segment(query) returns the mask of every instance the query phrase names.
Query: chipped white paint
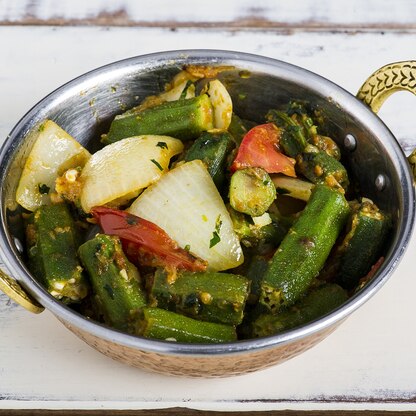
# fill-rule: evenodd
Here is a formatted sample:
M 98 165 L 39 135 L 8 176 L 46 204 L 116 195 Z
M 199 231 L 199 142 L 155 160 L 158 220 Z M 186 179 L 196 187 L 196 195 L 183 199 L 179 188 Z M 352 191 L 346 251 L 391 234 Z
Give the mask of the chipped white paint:
M 334 1 L 322 0 L 304 0 L 300 3 L 286 0 L 231 0 L 227 1 L 219 0 L 213 0 L 206 2 L 192 3 L 188 0 L 177 0 L 173 3 L 162 0 L 88 0 L 62 0 L 58 2 L 54 0 L 3 0 L 0 12 L 0 21 L 19 22 L 29 18 L 44 21 L 52 19 L 83 20 L 94 19 L 98 17 L 112 16 L 119 22 L 134 24 L 138 22 L 145 23 L 182 22 L 194 23 L 201 22 L 216 23 L 239 21 L 243 26 L 245 22 L 253 19 L 260 21 L 277 22 L 283 25 L 335 25 L 373 25 L 382 26 L 388 24 L 415 25 L 416 3 L 412 0 L 394 0 L 394 6 L 390 1 L 370 0 L 365 1 L 359 0 L 338 0 Z
M 392 278 L 377 295 L 352 316 L 333 334 L 315 348 L 284 364 L 250 375 L 218 380 L 193 380 L 165 377 L 130 368 L 104 357 L 73 336 L 48 312 L 35 316 L 8 301 L 4 295 L 0 295 L 0 408 L 95 408 L 140 409 L 179 406 L 215 410 L 330 409 L 416 410 L 416 337 L 414 328 L 416 281 L 414 277 L 414 257 L 416 242 L 414 238 L 405 258 Z M 296 32 L 292 34 L 265 32 L 181 30 L 126 28 L 86 28 L 0 27 L 0 109 L 0 137 L 4 137 L 21 115 L 43 96 L 64 82 L 87 70 L 124 57 L 157 51 L 181 48 L 221 48 L 256 53 L 288 61 L 324 75 L 354 93 L 373 70 L 389 62 L 414 58 L 416 33 L 370 33 L 358 35 Z M 399 138 L 416 138 L 414 112 L 416 96 L 400 95 L 390 100 L 380 114 Z M 11 17 L 13 2 L 8 2 L 6 9 Z M 93 2 L 79 2 L 84 9 Z

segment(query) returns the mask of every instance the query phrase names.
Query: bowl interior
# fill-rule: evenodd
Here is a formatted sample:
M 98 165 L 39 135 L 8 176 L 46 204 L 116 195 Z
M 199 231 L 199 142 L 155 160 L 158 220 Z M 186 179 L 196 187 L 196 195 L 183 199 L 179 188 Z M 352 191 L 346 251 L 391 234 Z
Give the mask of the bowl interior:
M 409 238 L 414 212 L 414 198 L 411 178 L 403 153 L 390 132 L 374 114 L 351 95 L 329 81 L 302 69 L 285 63 L 252 55 L 212 51 L 190 51 L 157 54 L 125 60 L 97 69 L 70 82 L 49 95 L 26 114 L 13 130 L 2 149 L 1 158 L 1 177 L 3 182 L 1 189 L 2 219 L 5 232 L 2 236 L 3 254 L 7 266 L 15 273 L 15 277 L 38 299 L 59 314 L 67 309 L 52 299 L 30 276 L 23 262 L 24 258 L 16 247 L 15 239 L 23 240 L 21 213 L 14 196 L 23 165 L 32 144 L 30 132 L 43 120 L 52 119 L 92 152 L 99 148 L 99 136 L 108 130 L 112 117 L 140 103 L 145 97 L 162 91 L 165 85 L 185 64 L 229 65 L 235 68 L 220 73 L 219 77 L 225 84 L 233 99 L 235 112 L 240 116 L 260 123 L 264 122 L 264 116 L 269 109 L 278 107 L 293 99 L 306 101 L 318 110 L 324 122 L 322 133 L 335 139 L 341 148 L 344 162 L 347 167 L 354 185 L 360 194 L 373 200 L 392 217 L 393 229 L 386 252 L 386 261 L 375 280 L 345 306 L 333 313 L 327 322 L 343 318 L 373 293 L 382 283 L 393 269 Z M 347 134 L 353 135 L 358 143 L 354 151 L 345 148 L 344 141 Z M 384 179 L 384 188 L 379 190 L 375 184 L 380 174 Z M 319 327 L 311 325 L 311 332 Z M 279 342 L 278 337 L 268 342 Z M 318 325 L 327 325 L 324 319 Z

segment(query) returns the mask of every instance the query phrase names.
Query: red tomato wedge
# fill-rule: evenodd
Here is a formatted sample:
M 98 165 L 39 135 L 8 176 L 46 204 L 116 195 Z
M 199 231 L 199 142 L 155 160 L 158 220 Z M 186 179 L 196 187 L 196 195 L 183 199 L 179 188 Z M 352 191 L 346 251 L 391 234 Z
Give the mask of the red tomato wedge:
M 259 125 L 248 131 L 241 142 L 237 155 L 231 167 L 231 172 L 248 167 L 258 167 L 262 168 L 269 173 L 282 173 L 288 176 L 296 177 L 295 171 L 294 167 L 295 163 L 294 159 L 288 157 L 279 151 L 279 144 L 281 131 L 274 123 L 266 123 L 268 124 Z
M 121 241 L 126 255 L 132 263 L 148 266 L 157 267 L 162 267 L 172 269 L 185 269 L 191 271 L 204 271 L 207 267 L 207 262 L 194 256 L 187 251 L 179 247 L 176 242 L 169 237 L 167 233 L 155 224 L 144 219 L 124 211 L 103 207 L 96 207 L 90 210 L 99 223 L 105 234 L 114 235 L 118 236 Z

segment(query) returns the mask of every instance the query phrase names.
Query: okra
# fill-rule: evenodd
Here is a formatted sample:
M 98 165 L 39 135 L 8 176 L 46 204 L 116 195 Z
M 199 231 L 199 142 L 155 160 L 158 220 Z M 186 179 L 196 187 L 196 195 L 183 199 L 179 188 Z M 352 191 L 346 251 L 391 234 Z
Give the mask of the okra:
M 281 306 L 289 306 L 296 302 L 308 289 L 313 280 L 322 268 L 346 221 L 349 213 L 349 205 L 341 193 L 324 185 L 316 185 L 306 206 L 276 251 L 265 274 L 261 287 L 260 300 L 272 313 L 276 313 Z
M 348 298 L 347 292 L 337 284 L 327 284 L 314 290 L 312 290 L 303 298 L 293 306 L 275 315 L 269 314 L 264 314 L 257 318 L 252 325 L 252 337 L 258 337 L 267 336 L 282 332 L 308 323 L 330 312 L 345 302 Z
M 287 130 L 287 134 L 285 134 L 283 138 L 284 145 L 289 149 L 296 145 L 296 149 L 301 151 L 301 147 L 308 143 L 314 145 L 320 150 L 325 152 L 332 157 L 339 160 L 341 155 L 340 150 L 336 142 L 329 137 L 318 134 L 318 130 L 315 121 L 309 114 L 304 104 L 294 101 L 289 104 L 286 112 L 280 112 L 276 110 L 272 110 L 268 113 L 267 118 Z M 295 155 L 291 157 L 297 157 Z
M 250 282 L 250 294 L 247 303 L 250 304 L 256 304 L 259 298 L 261 289 L 261 284 L 264 275 L 268 267 L 268 261 L 265 256 L 259 255 L 255 255 L 251 260 L 246 275 Z
M 44 285 L 50 294 L 66 303 L 76 302 L 86 297 L 88 292 L 88 286 L 83 274 L 83 270 L 77 258 L 76 252 L 79 244 L 79 237 L 74 222 L 68 209 L 64 203 L 44 205 L 37 209 L 28 219 L 26 230 L 29 263 L 29 267 L 33 273 Z
M 147 109 L 135 114 L 123 114 L 116 116 L 111 125 L 108 134 L 103 137 L 102 141 L 106 144 L 115 142 L 124 138 L 148 134 L 169 136 L 183 140 L 188 140 L 196 138 L 203 132 L 213 128 L 213 110 L 209 97 L 205 94 L 189 99 L 182 99 L 175 101 L 163 103 Z
M 158 308 L 145 307 L 141 309 L 139 317 L 136 324 L 136 334 L 141 336 L 163 340 L 190 343 L 218 343 L 236 341 L 237 337 L 235 327 L 216 323 L 199 321 L 173 312 Z
M 248 268 L 245 273 L 250 282 L 250 292 L 245 308 L 243 321 L 237 328 L 239 338 L 245 339 L 252 338 L 252 326 L 254 321 L 260 316 L 268 312 L 267 308 L 258 302 L 260 294 L 262 280 L 269 264 L 268 260 L 269 256 L 255 254 L 251 259 Z
M 270 110 L 266 116 L 267 121 L 274 122 L 279 127 L 283 128 L 283 132 L 280 138 L 280 144 L 285 154 L 293 158 L 295 158 L 304 150 L 308 143 L 304 130 L 300 124 L 294 119 L 284 112 L 275 110 Z
M 321 134 L 316 134 L 309 140 L 310 144 L 316 146 L 319 150 L 323 151 L 330 156 L 339 161 L 341 157 L 341 153 L 340 149 L 334 140 L 327 136 L 319 135 Z
M 316 184 L 325 184 L 330 187 L 339 188 L 340 186 L 345 189 L 347 188 L 349 181 L 347 171 L 343 165 L 337 160 L 326 153 L 326 152 L 318 150 L 314 145 L 308 145 L 300 155 L 296 158 L 297 164 L 296 163 L 297 171 L 300 173 L 312 182 Z
M 276 189 L 269 175 L 264 169 L 257 167 L 241 169 L 234 172 L 231 178 L 229 194 L 230 204 L 234 210 L 256 217 L 263 215 L 274 201 L 276 197 Z
M 226 209 L 228 209 L 233 224 L 233 228 L 241 243 L 246 247 L 257 247 L 263 243 L 277 245 L 282 241 L 287 232 L 290 227 L 284 220 L 280 221 L 274 214 L 263 214 L 269 216 L 270 222 L 266 224 L 256 223 L 260 217 L 255 217 L 254 219 L 250 216 L 235 210 L 230 206 Z
M 221 188 L 225 179 L 225 173 L 228 155 L 235 145 L 232 137 L 228 132 L 212 133 L 204 132 L 200 137 L 196 139 L 192 146 L 188 150 L 185 156 L 185 161 L 189 161 L 199 159 L 203 161 L 207 166 L 208 171 L 218 189 Z
M 139 273 L 136 267 L 128 261 L 122 250 L 122 246 L 118 237 L 102 234 L 97 234 L 93 239 L 89 240 L 79 247 L 79 256 L 89 275 L 95 298 L 107 324 L 121 330 L 131 331 L 131 321 L 138 309 L 146 305 L 146 298 L 144 293 L 141 288 L 140 277 Z
M 214 272 L 176 272 L 176 276 L 172 276 L 165 270 L 157 269 L 154 276 L 150 291 L 150 299 L 151 305 L 186 315 L 195 319 L 232 325 L 237 325 L 242 322 L 244 308 L 249 292 L 249 282 L 245 277 L 233 274 Z
M 331 138 L 319 135 L 312 119 L 307 114 L 303 106 L 297 103 L 291 103 L 287 113 L 282 111 L 270 110 L 266 117 L 270 121 L 274 122 L 280 127 L 284 129 L 280 141 L 280 145 L 286 154 L 296 159 L 296 171 L 301 174 L 314 183 L 324 183 L 331 187 L 341 187 L 345 189 L 348 185 L 348 175 L 344 166 L 339 162 L 340 156 L 340 152 L 339 148 Z
M 371 201 L 364 198 L 361 204 L 355 204 L 353 211 L 348 224 L 348 231 L 338 250 L 339 254 L 334 256 L 339 258 L 339 267 L 335 274 L 335 281 L 345 288 L 350 289 L 354 288 L 363 277 L 370 271 L 371 267 L 376 261 L 380 257 L 380 253 L 383 246 L 390 222 L 387 216 Z

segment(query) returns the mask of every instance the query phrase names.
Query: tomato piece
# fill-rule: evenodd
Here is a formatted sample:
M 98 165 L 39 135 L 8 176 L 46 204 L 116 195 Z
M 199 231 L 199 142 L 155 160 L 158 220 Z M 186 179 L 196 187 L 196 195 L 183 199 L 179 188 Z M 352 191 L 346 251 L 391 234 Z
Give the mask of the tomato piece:
M 237 155 L 231 167 L 231 172 L 248 167 L 261 167 L 269 173 L 282 173 L 288 176 L 296 177 L 294 166 L 295 161 L 287 156 L 280 152 L 279 146 L 281 131 L 274 123 L 266 123 L 268 124 L 259 125 L 248 131 L 241 142 Z
M 171 239 L 165 231 L 155 224 L 125 211 L 103 207 L 95 207 L 90 211 L 99 223 L 105 234 L 114 235 L 118 236 L 122 243 L 126 255 L 132 263 L 148 266 L 175 269 L 177 268 L 192 271 L 204 271 L 207 267 L 207 262 L 194 256 L 187 251 L 179 247 L 175 241 Z

